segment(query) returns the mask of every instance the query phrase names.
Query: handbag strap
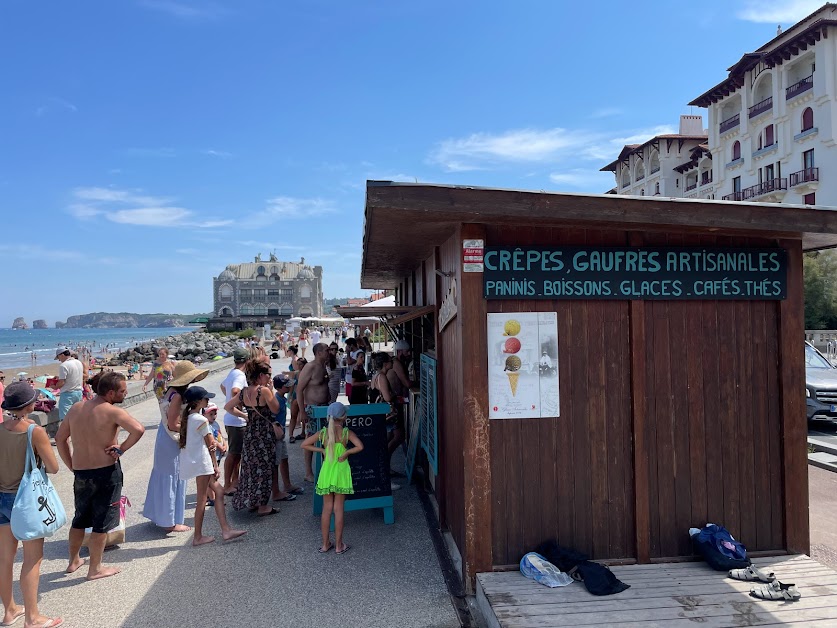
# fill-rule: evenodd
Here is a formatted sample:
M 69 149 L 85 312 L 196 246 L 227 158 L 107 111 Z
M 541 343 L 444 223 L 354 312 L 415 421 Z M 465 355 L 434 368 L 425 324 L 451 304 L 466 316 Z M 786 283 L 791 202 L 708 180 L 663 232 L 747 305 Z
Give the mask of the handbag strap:
M 36 463 L 32 440 L 32 435 L 36 426 L 34 423 L 29 425 L 27 432 L 27 438 L 28 442 L 26 460 L 24 473 L 31 473 L 36 467 Z

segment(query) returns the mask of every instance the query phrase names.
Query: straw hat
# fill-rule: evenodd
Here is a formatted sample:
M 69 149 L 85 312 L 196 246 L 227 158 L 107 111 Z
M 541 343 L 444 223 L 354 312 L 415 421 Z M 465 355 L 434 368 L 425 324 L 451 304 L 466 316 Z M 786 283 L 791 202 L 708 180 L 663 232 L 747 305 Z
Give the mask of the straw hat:
M 178 361 L 174 368 L 173 379 L 168 382 L 168 387 L 176 387 L 185 386 L 202 380 L 208 375 L 209 371 L 205 369 L 199 369 L 190 361 L 185 360 Z

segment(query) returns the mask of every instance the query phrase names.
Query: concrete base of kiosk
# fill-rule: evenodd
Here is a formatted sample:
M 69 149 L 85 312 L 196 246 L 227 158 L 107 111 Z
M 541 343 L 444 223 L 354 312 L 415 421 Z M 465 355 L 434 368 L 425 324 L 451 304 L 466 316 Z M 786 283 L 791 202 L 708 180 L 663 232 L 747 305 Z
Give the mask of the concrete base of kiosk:
M 347 498 L 344 505 L 345 512 L 379 508 L 383 509 L 384 524 L 394 524 L 394 504 L 391 492 L 388 459 L 387 455 L 386 473 L 377 477 L 381 490 L 387 494 L 370 497 Z M 352 427 L 352 418 L 362 417 L 375 424 L 384 424 L 386 416 L 390 409 L 388 404 L 356 404 L 347 406 L 347 427 L 354 430 L 364 443 L 365 449 L 373 447 L 386 449 L 386 439 L 375 438 L 371 433 L 364 433 Z M 312 418 L 317 421 L 319 430 L 327 425 L 327 407 L 316 407 Z M 315 493 L 313 497 L 313 515 L 321 515 L 323 508 L 323 498 Z M 319 476 L 322 465 L 322 454 L 314 454 L 314 466 L 315 478 Z M 331 521 L 331 529 L 335 528 L 333 515 Z M 384 435 L 387 431 L 383 426 Z

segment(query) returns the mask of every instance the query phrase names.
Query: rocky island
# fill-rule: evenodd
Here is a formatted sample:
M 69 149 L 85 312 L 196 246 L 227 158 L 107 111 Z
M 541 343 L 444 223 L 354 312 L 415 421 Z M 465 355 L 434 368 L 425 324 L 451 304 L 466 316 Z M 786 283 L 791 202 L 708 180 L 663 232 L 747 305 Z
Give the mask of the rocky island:
M 56 321 L 55 328 L 59 329 L 68 328 L 151 328 L 184 327 L 195 317 L 206 316 L 205 314 L 180 315 L 174 314 L 148 314 L 124 313 L 112 313 L 98 312 L 86 314 L 71 316 L 64 322 Z
M 16 317 L 12 325 L 12 329 L 19 330 L 24 330 L 29 328 L 23 317 Z
M 48 329 L 48 326 L 46 320 L 42 319 L 37 319 L 33 321 L 32 329 Z

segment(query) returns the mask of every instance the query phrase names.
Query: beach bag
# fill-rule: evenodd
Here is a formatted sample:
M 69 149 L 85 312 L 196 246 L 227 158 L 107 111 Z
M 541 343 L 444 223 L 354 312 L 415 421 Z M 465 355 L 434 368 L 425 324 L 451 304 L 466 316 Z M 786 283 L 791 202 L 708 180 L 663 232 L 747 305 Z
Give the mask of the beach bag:
M 124 495 L 120 499 L 119 505 L 120 509 L 120 516 L 118 525 L 113 529 L 107 532 L 106 538 L 105 547 L 115 546 L 125 542 L 126 538 L 126 509 L 132 505 L 128 497 Z M 85 529 L 85 533 L 82 546 L 89 547 L 89 543 L 92 532 L 92 527 Z
M 520 560 L 520 571 L 525 577 L 530 578 L 541 584 L 552 588 L 566 586 L 573 583 L 573 579 L 568 575 L 560 571 L 556 566 L 549 562 L 540 554 L 533 552 L 529 552 Z
M 36 425 L 30 425 L 27 432 L 28 444 L 24 473 L 13 505 L 11 517 L 11 530 L 14 537 L 21 541 L 26 541 L 50 537 L 66 523 L 67 519 L 64 507 L 45 470 L 37 466 L 32 443 L 32 434 Z
M 701 555 L 712 568 L 719 571 L 726 571 L 733 569 L 745 568 L 752 563 L 747 557 L 745 546 L 731 535 L 727 529 L 722 526 L 709 523 L 696 533 L 690 532 L 694 547 L 697 553 Z

